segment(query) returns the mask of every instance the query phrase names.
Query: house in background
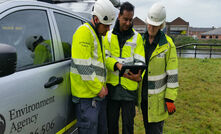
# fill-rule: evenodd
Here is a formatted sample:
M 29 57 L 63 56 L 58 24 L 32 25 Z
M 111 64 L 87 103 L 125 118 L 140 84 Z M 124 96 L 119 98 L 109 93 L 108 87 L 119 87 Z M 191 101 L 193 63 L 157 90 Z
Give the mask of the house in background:
M 199 39 L 214 39 L 221 40 L 221 27 L 219 28 L 217 28 L 213 30 L 207 32 L 201 33 L 201 38 Z
M 137 17 L 136 16 L 133 20 L 133 28 L 142 35 L 145 33 L 146 29 L 146 23 L 144 21 Z
M 171 22 L 166 22 L 166 26 L 162 31 L 169 35 L 189 35 L 189 22 L 184 21 L 182 18 L 179 17 Z M 145 33 L 146 29 L 146 23 L 144 21 L 137 17 L 136 16 L 133 20 L 133 28 L 142 35 Z
M 179 17 L 177 18 L 171 22 L 166 22 L 166 26 L 163 30 L 166 34 L 174 36 L 173 35 L 191 36 L 192 37 L 195 39 L 217 39 L 221 40 L 221 28 L 209 27 L 211 28 L 195 27 L 189 27 L 189 22 L 187 22 L 181 18 Z M 144 21 L 137 17 L 136 16 L 133 20 L 133 28 L 142 35 L 145 33 L 146 29 L 146 24 Z
M 166 25 L 166 33 L 169 35 L 183 35 L 188 36 L 189 34 L 189 22 L 184 21 L 182 18 L 179 17 L 177 18 L 171 22 L 167 22 Z
M 215 29 L 214 27 L 207 28 L 195 27 L 189 27 L 189 36 L 191 36 L 195 39 L 201 39 L 201 34 Z

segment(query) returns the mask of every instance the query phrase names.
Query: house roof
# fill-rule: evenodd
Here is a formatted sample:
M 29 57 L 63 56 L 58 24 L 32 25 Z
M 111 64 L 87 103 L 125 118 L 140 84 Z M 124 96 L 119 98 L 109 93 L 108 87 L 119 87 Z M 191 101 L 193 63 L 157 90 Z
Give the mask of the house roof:
M 133 20 L 133 24 L 136 25 L 146 25 L 146 23 L 144 21 L 137 17 L 136 16 Z
M 200 34 L 202 35 L 221 35 L 221 27 L 219 28 L 217 28 L 213 30 Z
M 189 22 L 184 21 L 182 18 L 179 17 L 177 18 L 168 24 L 173 25 L 189 25 Z
M 210 31 L 216 29 L 213 27 L 208 28 L 196 27 L 189 27 L 189 31 L 196 32 L 205 32 Z

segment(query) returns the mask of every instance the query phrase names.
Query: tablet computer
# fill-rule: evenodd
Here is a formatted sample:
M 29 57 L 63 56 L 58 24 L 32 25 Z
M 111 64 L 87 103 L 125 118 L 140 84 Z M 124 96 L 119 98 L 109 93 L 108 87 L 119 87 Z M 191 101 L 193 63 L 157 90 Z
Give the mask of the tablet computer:
M 137 74 L 139 71 L 140 69 L 141 71 L 141 73 L 146 69 L 147 65 L 123 65 L 123 66 L 120 72 L 120 76 L 123 76 L 124 73 L 128 73 L 130 70 L 133 74 Z

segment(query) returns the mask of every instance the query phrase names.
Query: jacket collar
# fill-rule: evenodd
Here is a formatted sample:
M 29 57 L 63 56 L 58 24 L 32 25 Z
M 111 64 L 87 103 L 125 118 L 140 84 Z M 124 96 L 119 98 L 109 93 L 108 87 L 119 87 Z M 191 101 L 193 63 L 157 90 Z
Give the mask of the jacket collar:
M 154 40 L 157 46 L 156 47 L 153 53 L 152 54 L 150 59 L 151 59 L 155 56 L 161 53 L 169 48 L 168 42 L 166 38 L 166 35 L 160 30 L 159 30 Z M 144 40 L 145 38 L 147 42 L 148 40 L 148 36 L 149 38 L 148 32 L 149 31 L 147 31 L 144 36 Z
M 86 22 L 92 27 L 95 32 L 98 38 L 99 37 L 100 38 L 97 30 L 94 26 L 90 21 Z
M 100 42 L 101 43 L 102 43 L 101 36 L 100 37 L 96 28 L 94 26 L 90 21 L 86 22 L 92 27 L 96 34 L 96 35 L 98 38 Z
M 159 46 L 161 46 L 168 43 L 168 42 L 165 35 L 162 31 L 160 31 L 160 34 L 159 37 L 160 35 Z
M 157 32 L 157 34 L 153 42 L 153 44 L 158 45 L 158 43 L 160 47 L 161 46 L 168 43 L 166 39 L 166 37 L 164 33 L 160 30 Z M 146 41 L 144 42 L 149 42 L 149 35 L 147 30 L 144 35 L 144 39 L 146 39 Z

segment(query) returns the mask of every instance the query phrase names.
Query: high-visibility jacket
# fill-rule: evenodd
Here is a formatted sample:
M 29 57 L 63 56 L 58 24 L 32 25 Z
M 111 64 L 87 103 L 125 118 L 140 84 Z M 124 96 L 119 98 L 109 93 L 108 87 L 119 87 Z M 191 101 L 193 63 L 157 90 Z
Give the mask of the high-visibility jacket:
M 107 83 L 109 83 L 115 86 L 119 84 L 120 84 L 127 90 L 133 91 L 137 90 L 138 86 L 138 83 L 124 77 L 119 77 L 119 71 L 114 71 L 114 65 L 118 62 L 127 65 L 132 65 L 136 64 L 137 65 L 141 65 L 145 64 L 145 60 L 144 55 L 145 55 L 144 51 L 143 42 L 142 38 L 140 34 L 134 30 L 134 35 L 129 39 L 127 40 L 122 49 L 123 50 L 120 49 L 117 35 L 113 34 L 112 31 L 109 31 L 105 37 L 104 40 L 105 47 L 106 61 L 106 66 L 108 71 L 107 76 Z
M 164 120 L 168 117 L 168 113 L 165 106 L 165 98 L 169 99 L 174 101 L 175 100 L 177 96 L 178 84 L 178 61 L 177 57 L 176 48 L 171 38 L 163 33 L 162 34 L 159 41 L 157 45 L 150 58 L 148 66 L 148 70 L 144 73 L 148 73 L 148 79 L 147 77 L 148 83 L 148 114 L 148 122 L 158 122 Z M 139 92 L 139 98 L 141 98 L 141 92 Z M 145 43 L 147 39 L 144 39 L 144 45 Z M 139 99 L 139 102 L 141 102 L 141 99 Z
M 34 61 L 33 61 L 35 66 L 36 65 L 37 65 L 50 62 L 52 61 L 52 55 L 51 44 L 51 40 L 46 40 L 38 44 L 34 50 L 34 56 L 33 54 L 34 58 L 33 56 Z M 71 45 L 65 42 L 62 42 L 63 51 L 64 53 L 64 57 L 66 58 L 70 57 L 71 51 Z
M 89 23 L 85 23 L 77 29 L 77 30 L 73 36 L 72 49 L 72 62 L 70 75 L 71 83 L 71 87 L 72 95 L 79 98 L 95 98 L 105 84 L 105 78 L 106 72 L 104 63 L 105 57 L 105 52 L 103 48 L 100 43 L 99 39 L 96 34 L 96 33 L 93 28 Z
M 36 65 L 50 62 L 51 60 L 52 62 L 52 56 L 51 52 L 52 54 L 51 47 L 51 42 L 50 40 L 46 40 L 42 42 L 37 45 L 34 51 L 34 64 Z

